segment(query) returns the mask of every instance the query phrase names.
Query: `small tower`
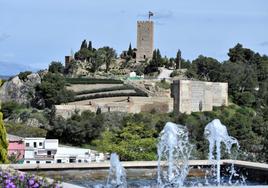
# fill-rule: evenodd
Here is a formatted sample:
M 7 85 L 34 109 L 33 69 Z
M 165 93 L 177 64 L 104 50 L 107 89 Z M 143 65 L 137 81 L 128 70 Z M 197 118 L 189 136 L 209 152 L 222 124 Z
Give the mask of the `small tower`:
M 74 59 L 73 56 L 73 50 L 71 50 L 71 54 L 69 56 L 65 56 L 65 68 L 67 68 L 70 64 L 73 59 Z
M 153 21 L 150 20 L 150 17 L 154 15 L 153 14 L 152 12 L 149 12 L 149 20 L 147 21 L 138 21 L 137 24 L 137 52 L 136 59 L 137 61 L 141 61 L 147 59 L 151 59 L 153 54 L 154 46 L 154 25 Z

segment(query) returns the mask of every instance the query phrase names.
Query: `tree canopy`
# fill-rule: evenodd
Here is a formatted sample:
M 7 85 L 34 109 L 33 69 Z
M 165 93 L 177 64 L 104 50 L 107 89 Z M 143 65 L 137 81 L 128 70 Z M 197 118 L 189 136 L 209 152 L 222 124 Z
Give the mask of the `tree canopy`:
M 66 89 L 66 84 L 65 79 L 61 74 L 48 72 L 42 79 L 41 84 L 40 84 L 36 86 L 36 96 L 34 100 L 34 106 L 38 106 L 42 108 L 46 107 L 50 108 L 54 105 L 58 104 L 65 103 L 72 100 L 74 96 L 73 92 Z M 44 102 L 44 106 L 38 104 L 40 100 Z
M 52 61 L 50 65 L 49 64 L 49 68 L 48 71 L 52 73 L 64 73 L 64 67 L 61 62 Z

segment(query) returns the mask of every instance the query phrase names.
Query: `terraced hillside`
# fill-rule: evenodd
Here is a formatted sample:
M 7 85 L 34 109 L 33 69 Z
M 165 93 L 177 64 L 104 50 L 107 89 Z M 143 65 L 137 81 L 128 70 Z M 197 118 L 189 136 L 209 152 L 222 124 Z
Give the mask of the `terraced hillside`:
M 103 98 L 118 97 L 131 97 L 135 96 L 146 97 L 148 96 L 147 93 L 138 88 L 133 86 L 134 85 L 124 84 L 122 80 L 102 79 L 95 79 L 75 78 L 69 78 L 67 79 L 68 85 L 67 89 L 72 90 L 75 92 L 75 96 L 74 101 L 70 101 L 70 102 L 79 101 L 85 101 L 91 99 Z

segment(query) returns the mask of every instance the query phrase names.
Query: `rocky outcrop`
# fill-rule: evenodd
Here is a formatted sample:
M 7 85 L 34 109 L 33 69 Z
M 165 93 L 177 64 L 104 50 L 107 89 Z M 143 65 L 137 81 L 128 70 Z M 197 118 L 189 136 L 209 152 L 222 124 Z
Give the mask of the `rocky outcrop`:
M 25 125 L 29 127 L 33 127 L 42 128 L 47 127 L 41 123 L 38 119 L 34 118 L 30 118 L 26 120 Z
M 21 104 L 29 104 L 33 98 L 35 94 L 35 87 L 36 85 L 41 83 L 41 79 L 39 75 L 37 73 L 33 73 L 29 75 L 28 75 L 26 81 L 20 80 L 18 76 L 16 76 L 10 80 L 4 83 L 2 87 L 0 89 L 0 101 L 4 102 L 9 101 L 14 101 Z

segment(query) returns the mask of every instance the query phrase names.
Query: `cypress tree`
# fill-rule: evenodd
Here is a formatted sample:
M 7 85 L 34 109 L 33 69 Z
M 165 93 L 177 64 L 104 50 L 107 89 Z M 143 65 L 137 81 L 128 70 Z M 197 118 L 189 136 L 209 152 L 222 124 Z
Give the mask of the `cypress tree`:
M 81 45 L 80 50 L 85 49 L 83 48 L 88 48 L 87 41 L 85 40 L 84 39 Z
M 179 50 L 178 49 L 177 54 L 175 59 L 176 69 L 181 69 L 181 51 Z
M 131 44 L 131 42 L 128 49 L 127 55 L 132 57 L 133 56 L 133 52 Z
M 88 50 L 91 51 L 93 50 L 92 46 L 92 42 L 90 41 L 89 40 L 88 46 Z
M 8 147 L 7 135 L 6 130 L 4 126 L 3 119 L 3 115 L 0 111 L 0 164 L 3 163 L 8 163 L 8 157 L 7 153 Z M 1 109 L 1 105 L 0 107 Z

